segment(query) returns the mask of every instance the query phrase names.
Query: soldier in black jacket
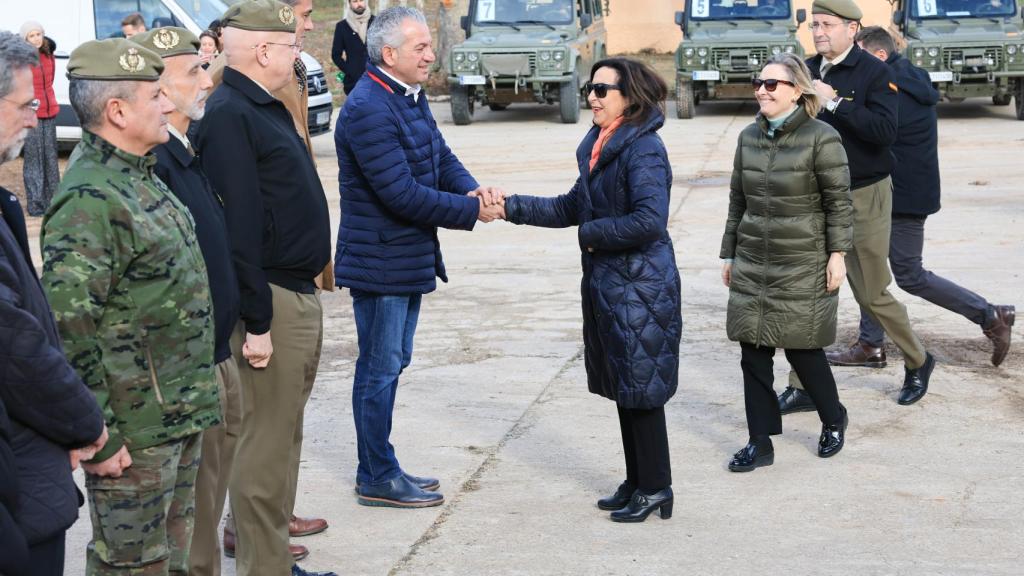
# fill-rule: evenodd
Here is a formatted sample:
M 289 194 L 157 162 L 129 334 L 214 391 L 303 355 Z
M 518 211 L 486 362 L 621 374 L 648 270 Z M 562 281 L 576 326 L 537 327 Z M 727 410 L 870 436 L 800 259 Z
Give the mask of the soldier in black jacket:
M 370 12 L 366 0 L 348 0 L 348 12 L 345 18 L 339 21 L 336 25 L 331 53 L 332 61 L 344 73 L 343 86 L 346 95 L 350 93 L 359 79 L 365 73 L 367 58 L 366 39 L 368 27 L 374 22 L 374 17 Z
M 905 378 L 898 402 L 905 405 L 914 403 L 925 394 L 935 362 L 912 330 L 906 308 L 888 292 L 892 279 L 888 265 L 892 188 L 890 176 L 894 164 L 891 149 L 897 134 L 898 89 L 889 66 L 861 50 L 855 43 L 862 13 L 852 0 L 815 0 L 812 6 L 812 32 L 818 55 L 806 60 L 814 78 L 814 87 L 825 105 L 818 118 L 833 126 L 840 133 L 849 161 L 854 217 L 854 248 L 846 254 L 846 263 L 851 290 L 863 310 L 883 326 L 905 358 Z M 882 367 L 886 364 L 884 350 L 858 342 L 847 350 L 827 353 L 832 365 Z M 815 409 L 813 403 L 790 374 L 791 386 L 779 397 L 782 414 Z
M 998 367 L 1008 354 L 1016 307 L 1007 305 L 992 305 L 983 297 L 925 269 L 922 262 L 925 220 L 940 209 L 940 188 L 936 105 L 941 97 L 932 84 L 928 72 L 915 66 L 898 53 L 892 36 L 883 28 L 874 26 L 863 29 L 856 38 L 860 47 L 888 65 L 893 70 L 899 93 L 899 117 L 897 138 L 892 148 L 896 161 L 893 177 L 892 228 L 889 251 L 889 261 L 898 286 L 909 293 L 957 313 L 982 327 L 983 333 L 993 343 L 992 364 Z M 859 340 L 873 347 L 882 348 L 884 337 L 883 328 L 862 311 Z

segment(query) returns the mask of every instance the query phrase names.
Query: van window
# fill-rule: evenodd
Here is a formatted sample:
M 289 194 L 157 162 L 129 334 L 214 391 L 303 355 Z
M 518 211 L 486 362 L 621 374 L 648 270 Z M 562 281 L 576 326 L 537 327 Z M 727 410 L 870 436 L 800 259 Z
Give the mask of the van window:
M 121 22 L 124 17 L 134 12 L 141 13 L 148 29 L 164 26 L 182 26 L 181 22 L 177 20 L 168 8 L 159 0 L 94 0 L 94 13 L 97 39 L 123 37 Z
M 200 28 L 207 28 L 212 21 L 219 18 L 233 2 L 232 0 L 172 0 L 175 4 L 187 13 Z

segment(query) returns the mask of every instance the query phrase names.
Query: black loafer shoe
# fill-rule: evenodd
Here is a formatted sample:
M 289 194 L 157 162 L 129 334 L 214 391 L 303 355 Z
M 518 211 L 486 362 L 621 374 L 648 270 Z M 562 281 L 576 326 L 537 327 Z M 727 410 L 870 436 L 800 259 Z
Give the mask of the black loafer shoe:
M 299 566 L 297 564 L 293 564 L 291 570 L 291 576 L 338 576 L 335 572 L 331 571 L 327 572 L 318 572 L 308 571 L 303 569 Z
M 809 394 L 799 388 L 787 387 L 778 399 L 781 414 L 785 415 L 797 412 L 815 411 L 816 407 Z
M 444 503 L 444 496 L 437 492 L 426 491 L 412 483 L 406 476 L 402 475 L 389 482 L 376 486 L 362 485 L 358 488 L 358 503 L 365 506 L 408 508 L 419 508 L 437 506 Z
M 596 502 L 599 509 L 609 511 L 615 511 L 624 508 L 630 501 L 634 492 L 636 491 L 636 487 L 628 482 L 622 482 L 613 495 L 601 499 Z
M 424 490 L 431 491 L 437 491 L 440 486 L 439 480 L 435 478 L 425 477 L 419 477 L 403 472 L 403 475 L 411 482 L 415 485 Z M 360 485 L 358 482 L 354 489 L 358 495 Z
M 643 522 L 655 509 L 659 509 L 661 518 L 666 520 L 671 518 L 674 499 L 671 487 L 667 487 L 649 496 L 638 490 L 633 493 L 632 497 L 626 506 L 620 510 L 610 513 L 611 521 L 626 523 L 632 523 Z
M 839 424 L 829 425 L 823 425 L 821 435 L 819 440 L 818 455 L 823 458 L 827 458 L 833 456 L 843 449 L 845 441 L 845 432 L 848 426 L 849 421 L 847 411 L 844 409 L 842 420 Z
M 935 365 L 935 359 L 930 353 L 926 353 L 926 360 L 923 366 L 915 369 L 905 368 L 905 380 L 898 398 L 898 404 L 903 405 L 910 405 L 916 403 L 927 393 L 929 380 Z
M 773 448 L 766 452 L 760 451 L 755 444 L 749 443 L 742 449 L 734 454 L 728 465 L 729 470 L 736 472 L 747 472 L 752 471 L 759 467 L 772 465 L 774 461 L 774 452 Z

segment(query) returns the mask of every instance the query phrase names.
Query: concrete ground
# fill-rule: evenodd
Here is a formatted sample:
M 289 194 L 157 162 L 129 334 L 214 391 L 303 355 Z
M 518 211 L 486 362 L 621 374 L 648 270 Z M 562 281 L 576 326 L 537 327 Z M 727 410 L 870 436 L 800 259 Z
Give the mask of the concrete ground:
M 587 392 L 582 361 L 578 247 L 574 230 L 545 230 L 498 223 L 441 235 L 451 282 L 424 299 L 413 364 L 402 378 L 393 439 L 404 468 L 414 474 L 440 476 L 446 504 L 416 511 L 359 507 L 352 493 L 356 455 L 349 397 L 357 343 L 348 293 L 325 293 L 325 341 L 318 382 L 309 405 L 297 513 L 329 518 L 332 527 L 322 534 L 297 540 L 312 550 L 303 567 L 358 575 L 603 574 L 1021 574 L 1024 468 L 1024 345 L 1019 338 L 1002 368 L 989 365 L 989 345 L 977 325 L 897 290 L 919 334 L 938 360 L 928 396 L 910 408 L 894 403 L 904 370 L 897 350 L 886 369 L 836 369 L 840 392 L 851 418 L 846 449 L 832 460 L 818 459 L 815 450 L 820 424 L 811 412 L 786 417 L 775 465 L 746 475 L 727 472 L 726 461 L 746 440 L 738 345 L 726 339 L 724 325 L 727 292 L 719 280 L 718 248 L 727 208 L 727 188 L 736 138 L 755 113 L 752 104 L 702 104 L 694 121 L 668 120 L 662 131 L 675 172 L 670 223 L 683 283 L 683 332 L 679 392 L 667 407 L 676 499 L 674 518 L 666 522 L 654 515 L 641 525 L 614 525 L 593 501 L 615 489 L 625 474 L 614 404 Z M 1024 304 L 1023 124 L 1012 119 L 1011 111 L 978 101 L 939 107 L 944 210 L 928 220 L 927 266 L 999 303 Z M 576 177 L 573 152 L 589 125 L 589 111 L 578 125 L 560 125 L 555 108 L 520 106 L 498 113 L 483 110 L 469 127 L 454 127 L 446 103 L 433 108 L 448 143 L 481 182 L 521 194 L 555 195 L 567 191 Z M 316 138 L 318 160 L 337 226 L 337 179 L 331 134 Z M 90 528 L 87 511 L 69 533 L 67 573 L 81 575 Z M 858 310 L 848 288 L 842 290 L 839 344 L 854 340 Z M 781 391 L 787 369 L 783 360 L 776 370 Z M 225 560 L 225 574 L 234 574 L 233 560 Z

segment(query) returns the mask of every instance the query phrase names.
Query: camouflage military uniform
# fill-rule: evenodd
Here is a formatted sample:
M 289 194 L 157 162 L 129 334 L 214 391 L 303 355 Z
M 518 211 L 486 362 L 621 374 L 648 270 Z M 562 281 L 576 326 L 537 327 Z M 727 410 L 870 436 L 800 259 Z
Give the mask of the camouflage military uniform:
M 111 439 L 93 462 L 104 461 L 126 445 L 134 463 L 120 479 L 87 476 L 94 535 L 88 551 L 88 574 L 149 574 L 186 573 L 200 432 L 219 421 L 219 405 L 214 367 L 214 329 L 206 269 L 189 212 L 154 174 L 155 155 L 136 156 L 118 149 L 95 134 L 84 132 L 40 232 L 44 261 L 42 281 L 53 308 L 68 358 L 103 408 Z

